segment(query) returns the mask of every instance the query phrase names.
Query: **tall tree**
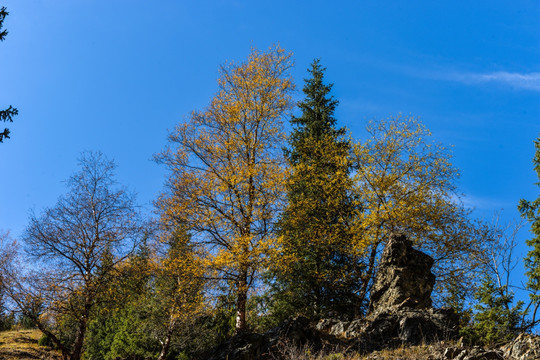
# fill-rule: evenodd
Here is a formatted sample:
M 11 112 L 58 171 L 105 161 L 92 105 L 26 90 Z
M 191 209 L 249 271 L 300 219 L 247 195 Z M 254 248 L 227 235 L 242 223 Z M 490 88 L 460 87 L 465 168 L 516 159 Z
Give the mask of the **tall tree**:
M 540 220 L 540 197 L 533 201 L 520 200 L 518 207 L 521 216 L 531 223 L 531 230 L 535 237 L 526 241 L 527 245 L 531 248 L 524 260 L 525 266 L 527 270 L 526 274 L 528 277 L 527 287 L 531 294 L 531 300 L 534 305 L 532 324 L 535 324 L 538 307 L 540 306 Z M 535 153 L 533 160 L 534 169 L 540 181 L 540 137 L 534 141 Z M 540 187 L 540 182 L 536 183 Z
M 366 245 L 366 272 L 362 279 L 361 298 L 368 296 L 377 268 L 379 255 L 391 233 L 395 231 L 404 231 L 422 250 L 431 254 L 435 260 L 435 269 L 439 286 L 457 283 L 452 281 L 447 281 L 449 277 L 456 277 L 460 284 L 465 284 L 466 274 L 474 267 L 481 264 L 475 260 L 480 256 L 471 256 L 481 252 L 482 240 L 475 224 L 469 217 L 469 212 L 462 204 L 455 183 L 460 173 L 451 165 L 451 153 L 443 146 L 430 140 L 431 134 L 419 120 L 411 116 L 401 116 L 370 122 L 367 127 L 368 139 L 355 145 L 355 180 L 356 192 L 364 206 L 361 216 L 362 232 Z
M 10 105 L 6 110 L 0 110 L 0 121 L 5 122 L 13 122 L 13 116 L 18 115 L 18 110 Z M 4 41 L 7 34 L 7 30 L 2 30 L 3 24 L 5 17 L 9 14 L 3 6 L 0 10 L 0 41 Z M 6 127 L 0 134 L 0 144 L 4 138 L 9 138 L 10 131 Z
M 219 91 L 204 111 L 192 113 L 187 122 L 178 125 L 168 138 L 173 146 L 157 156 L 157 160 L 165 164 L 171 172 L 168 183 L 168 191 L 161 196 L 158 202 L 165 222 L 185 226 L 192 234 L 192 243 L 205 248 L 205 263 L 213 278 L 225 283 L 236 296 L 236 330 L 241 331 L 246 328 L 246 305 L 248 293 L 260 270 L 265 267 L 269 253 L 275 248 L 275 238 L 270 231 L 282 197 L 281 189 L 285 178 L 281 150 L 285 137 L 282 127 L 282 117 L 291 107 L 290 93 L 295 87 L 287 72 L 291 66 L 291 56 L 278 46 L 263 52 L 253 49 L 246 62 L 238 64 L 231 63 L 221 67 L 221 74 L 218 81 Z
M 19 306 L 21 311 L 61 350 L 64 359 L 80 360 L 91 314 L 106 287 L 106 283 L 117 264 L 125 259 L 135 248 L 137 244 L 145 235 L 145 229 L 142 225 L 132 195 L 117 186 L 114 177 L 115 164 L 107 159 L 100 153 L 84 153 L 80 159 L 81 170 L 71 177 L 68 182 L 70 191 L 58 200 L 56 206 L 46 210 L 39 216 L 32 214 L 24 236 L 24 241 L 29 255 L 37 266 L 42 265 L 39 272 L 35 272 L 22 280 L 12 284 L 11 297 Z
M 302 112 L 301 117 L 291 117 L 291 123 L 294 127 L 285 153 L 292 171 L 288 183 L 288 202 L 279 223 L 281 257 L 274 265 L 279 293 L 294 311 L 310 316 L 322 316 L 331 311 L 348 314 L 355 309 L 358 279 L 361 269 L 358 255 L 360 235 L 355 227 L 358 205 L 352 197 L 353 182 L 350 176 L 351 164 L 350 158 L 351 142 L 345 137 L 346 129 L 337 127 L 334 113 L 338 102 L 330 93 L 333 85 L 324 83 L 324 69 L 316 59 L 309 70 L 311 77 L 306 79 L 304 89 L 305 99 L 297 104 Z

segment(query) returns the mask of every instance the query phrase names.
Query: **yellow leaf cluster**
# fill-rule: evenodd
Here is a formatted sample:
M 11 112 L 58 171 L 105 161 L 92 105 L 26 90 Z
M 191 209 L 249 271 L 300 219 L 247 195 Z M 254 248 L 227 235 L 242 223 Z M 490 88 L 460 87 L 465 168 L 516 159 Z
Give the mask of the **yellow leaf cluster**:
M 469 213 L 458 200 L 460 195 L 456 192 L 455 181 L 460 174 L 451 164 L 451 154 L 448 149 L 437 143 L 429 142 L 430 133 L 417 118 L 400 116 L 370 123 L 367 128 L 368 139 L 355 145 L 354 150 L 354 163 L 356 171 L 354 175 L 355 190 L 364 208 L 361 214 L 362 232 L 368 244 L 366 251 L 369 259 L 368 276 L 374 271 L 376 256 L 391 232 L 404 231 L 423 249 L 436 257 L 436 266 L 448 270 L 439 272 L 439 279 L 444 281 L 442 274 L 457 266 L 467 266 L 468 258 L 477 246 L 474 224 L 468 218 Z

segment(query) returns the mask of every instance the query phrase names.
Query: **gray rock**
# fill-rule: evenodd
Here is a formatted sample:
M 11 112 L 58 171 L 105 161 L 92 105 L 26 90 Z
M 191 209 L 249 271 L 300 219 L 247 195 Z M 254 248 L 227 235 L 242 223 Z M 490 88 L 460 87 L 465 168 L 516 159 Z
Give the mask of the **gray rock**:
M 361 335 L 366 323 L 365 319 L 358 319 L 351 321 L 348 326 L 346 331 L 343 334 L 345 338 L 349 339 L 353 338 L 357 338 Z
M 445 349 L 442 355 L 443 359 L 454 360 L 504 360 L 504 358 L 501 350 L 487 350 L 479 347 L 469 348 L 469 349 L 458 347 L 451 347 Z
M 540 336 L 536 335 L 528 334 L 520 334 L 512 341 L 504 346 L 502 349 L 504 353 L 504 357 L 507 359 L 520 360 L 536 360 L 540 359 Z
M 370 312 L 366 318 L 348 322 L 325 320 L 320 321 L 316 328 L 331 335 L 344 339 L 354 339 L 361 351 L 370 351 L 402 345 L 415 345 L 423 343 L 429 343 L 454 338 L 457 334 L 459 320 L 457 315 L 451 308 L 435 309 L 431 307 L 431 294 L 436 277 L 430 272 L 434 261 L 430 256 L 412 248 L 412 242 L 403 235 L 392 235 L 385 248 L 381 258 L 379 271 L 374 284 L 371 296 Z
M 319 331 L 329 332 L 331 328 L 335 325 L 341 321 L 339 320 L 330 318 L 328 319 L 323 319 L 319 321 L 316 325 L 316 329 Z
M 320 333 L 310 325 L 309 320 L 303 317 L 296 317 L 288 320 L 276 327 L 263 334 L 251 333 L 244 333 L 238 334 L 207 353 L 203 354 L 204 360 L 244 360 L 267 359 L 275 359 L 280 357 L 273 351 L 282 343 L 284 343 L 296 346 L 301 346 L 307 343 L 314 349 L 322 348 Z
M 370 312 L 381 310 L 386 311 L 390 309 L 398 309 L 404 307 L 419 309 L 423 309 L 430 308 L 432 303 L 431 294 L 435 281 L 435 277 L 431 270 L 433 263 L 433 258 L 422 252 L 412 248 L 412 242 L 406 238 L 404 234 L 393 234 L 390 238 L 383 252 L 380 262 L 379 269 L 371 293 L 370 308 Z

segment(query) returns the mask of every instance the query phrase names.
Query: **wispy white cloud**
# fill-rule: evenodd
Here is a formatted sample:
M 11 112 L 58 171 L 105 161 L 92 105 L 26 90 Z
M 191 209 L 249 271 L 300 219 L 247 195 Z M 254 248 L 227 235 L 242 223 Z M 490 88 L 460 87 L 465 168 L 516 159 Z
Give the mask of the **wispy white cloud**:
M 540 72 L 513 72 L 507 71 L 477 72 L 463 71 L 456 67 L 437 63 L 437 59 L 431 59 L 433 64 L 422 67 L 398 63 L 392 63 L 377 61 L 376 65 L 381 67 L 385 70 L 404 74 L 414 77 L 436 80 L 453 81 L 471 85 L 476 84 L 499 84 L 513 87 L 517 89 L 522 89 L 536 91 L 540 91 Z
M 441 76 L 443 79 L 456 81 L 468 84 L 493 83 L 497 83 L 511 86 L 515 88 L 537 91 L 540 91 L 540 72 L 526 73 L 516 73 L 500 71 L 501 72 L 483 73 L 452 73 Z
M 501 198 L 488 197 L 484 197 L 478 196 L 471 194 L 466 194 L 463 196 L 452 196 L 454 201 L 460 203 L 467 208 L 482 212 L 488 211 L 489 213 L 494 212 L 501 211 L 505 209 L 515 209 L 516 207 L 515 203 L 506 200 Z

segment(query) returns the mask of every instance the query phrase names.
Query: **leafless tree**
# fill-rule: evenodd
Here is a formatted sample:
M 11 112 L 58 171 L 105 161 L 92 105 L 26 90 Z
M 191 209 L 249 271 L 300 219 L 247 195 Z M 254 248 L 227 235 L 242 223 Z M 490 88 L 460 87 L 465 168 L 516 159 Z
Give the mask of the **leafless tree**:
M 6 306 L 6 291 L 8 290 L 9 278 L 9 273 L 12 272 L 12 268 L 17 254 L 17 243 L 9 237 L 9 232 L 0 231 L 0 317 L 4 315 L 6 310 L 8 310 Z
M 489 273 L 493 274 L 494 279 L 498 287 L 512 288 L 511 276 L 519 261 L 519 257 L 516 256 L 515 251 L 517 244 L 517 236 L 519 232 L 524 225 L 523 221 L 503 223 L 500 219 L 500 214 L 495 214 L 491 227 L 492 231 L 492 239 L 486 243 L 487 245 L 485 253 L 484 263 Z
M 80 171 L 74 174 L 67 182 L 69 189 L 68 193 L 60 198 L 55 206 L 45 210 L 39 215 L 32 213 L 23 238 L 28 256 L 37 264 L 39 270 L 27 273 L 24 277 L 13 278 L 12 297 L 19 307 L 35 324 L 62 352 L 64 359 L 76 360 L 80 359 L 91 312 L 106 286 L 106 281 L 115 269 L 115 265 L 130 255 L 146 233 L 132 195 L 117 184 L 114 178 L 115 163 L 106 159 L 101 153 L 85 152 L 80 159 Z M 72 335 L 67 337 L 61 325 L 68 320 Z

